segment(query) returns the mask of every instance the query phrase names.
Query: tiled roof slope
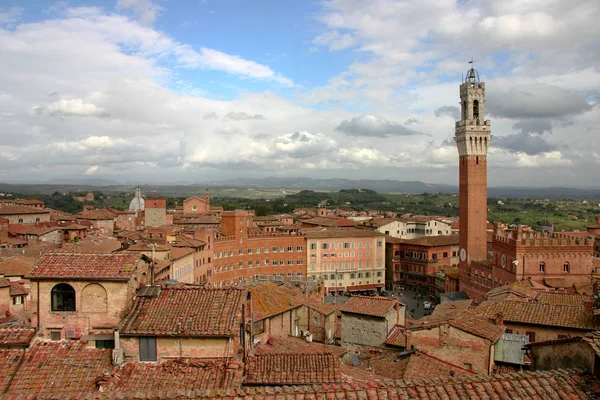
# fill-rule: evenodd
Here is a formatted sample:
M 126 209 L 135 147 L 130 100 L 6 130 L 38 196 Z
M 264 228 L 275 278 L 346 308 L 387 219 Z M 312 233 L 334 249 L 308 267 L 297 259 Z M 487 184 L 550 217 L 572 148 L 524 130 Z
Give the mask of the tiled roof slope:
M 399 305 L 398 299 L 380 297 L 356 296 L 352 296 L 340 309 L 341 312 L 365 315 L 379 317 L 385 317 L 389 312 L 393 310 L 394 306 Z
M 590 375 L 582 375 L 576 371 L 551 371 L 503 374 L 487 376 L 466 376 L 454 377 L 447 380 L 436 379 L 407 381 L 387 381 L 383 384 L 369 383 L 354 383 L 288 386 L 278 387 L 250 387 L 226 390 L 208 390 L 199 388 L 187 391 L 177 390 L 160 391 L 64 393 L 36 396 L 37 400 L 46 399 L 63 400 L 130 399 L 134 398 L 147 400 L 196 399 L 261 400 L 321 400 L 325 399 L 346 400 L 390 400 L 394 399 L 429 400 L 447 399 L 452 400 L 487 400 L 491 399 L 514 400 L 590 400 L 598 398 L 600 381 Z M 24 394 L 20 396 L 1 396 L 0 399 L 23 400 L 32 398 Z
M 446 379 L 452 376 L 460 376 L 475 375 L 475 373 L 462 368 L 458 366 L 445 361 L 422 352 L 419 352 L 411 355 L 403 375 L 403 380 L 426 379 L 439 378 Z
M 249 358 L 246 367 L 247 372 L 245 382 L 246 384 L 275 385 L 336 383 L 341 382 L 340 363 L 340 358 L 332 354 L 275 354 L 273 355 L 262 355 Z
M 439 235 L 437 236 L 427 236 L 411 239 L 405 239 L 402 243 L 410 245 L 423 246 L 429 247 L 444 246 L 458 245 L 459 235 Z
M 497 302 L 486 301 L 474 310 L 476 313 L 487 318 L 494 318 L 498 313 L 502 314 L 505 322 L 509 322 L 551 326 L 587 330 L 600 330 L 600 324 L 594 322 L 592 311 L 580 306 L 563 305 L 535 303 L 511 300 L 506 300 Z
M 210 389 L 225 389 L 240 388 L 243 378 L 243 366 L 235 361 L 228 364 L 221 360 L 175 359 L 158 364 L 152 363 L 128 363 L 122 366 L 120 370 L 114 372 L 110 375 L 106 375 L 97 379 L 98 386 L 104 391 L 130 392 L 138 391 L 192 390 L 197 388 Z
M 271 282 L 263 282 L 250 288 L 252 295 L 252 303 L 254 316 L 254 320 L 259 320 L 270 316 L 279 314 L 292 308 L 298 307 L 301 302 L 306 300 L 298 289 L 276 284 Z
M 113 220 L 117 214 L 107 209 L 96 209 L 94 210 L 89 210 L 78 213 L 77 216 L 78 219 L 99 220 Z
M 550 292 L 543 292 L 537 294 L 536 300 L 541 303 L 546 304 L 562 305 L 583 306 L 587 303 L 590 303 L 594 301 L 592 295 L 573 294 Z
M 330 238 L 358 237 L 365 237 L 369 238 L 376 237 L 385 237 L 385 234 L 376 231 L 360 229 L 326 229 L 322 230 L 307 231 L 305 235 L 306 235 L 307 239 Z
M 0 272 L 4 273 L 5 276 L 23 276 L 29 274 L 37 260 L 36 259 L 22 256 L 15 256 L 10 258 L 0 259 Z
M 199 337 L 208 336 L 229 337 L 239 335 L 240 324 L 242 323 L 241 306 L 247 293 L 245 289 L 231 288 L 221 289 L 213 288 L 209 289 L 197 287 L 175 287 L 162 289 L 159 296 L 150 298 L 146 297 L 137 297 L 132 308 L 128 314 L 121 322 L 118 329 L 122 335 L 145 335 Z
M 111 349 L 104 349 L 86 348 L 86 342 L 40 342 L 35 345 L 25 354 L 23 362 L 19 367 L 9 387 L 8 394 L 22 393 L 30 395 L 38 393 L 51 393 L 65 391 L 90 391 L 95 389 L 95 378 L 112 370 L 111 361 Z
M 26 206 L 15 205 L 13 206 L 0 206 L 0 215 L 5 215 L 26 214 L 49 214 L 49 210 L 45 209 L 38 208 Z
M 0 349 L 0 393 L 4 393 L 10 380 L 10 378 L 19 365 L 24 353 L 24 350 L 8 350 Z
M 19 328 L 0 328 L 0 347 L 11 346 L 28 346 L 31 341 L 35 335 L 35 329 Z
M 24 285 L 18 282 L 10 282 L 10 295 L 13 296 L 23 295 L 27 295 L 29 292 L 25 287 Z
M 386 345 L 401 347 L 408 347 L 408 331 L 403 327 L 397 324 L 392 330 L 388 336 L 387 340 L 385 342 Z
M 108 280 L 129 280 L 133 274 L 138 263 L 142 262 L 137 254 L 93 254 L 71 253 L 52 253 L 44 256 L 38 264 L 33 269 L 29 277 L 32 279 L 41 279 L 56 278 Z
M 304 339 L 292 336 L 285 337 L 275 337 L 265 343 L 255 347 L 255 351 L 256 355 L 296 354 L 333 354 L 338 358 L 347 352 L 347 349 L 343 347 L 314 342 L 308 342 Z

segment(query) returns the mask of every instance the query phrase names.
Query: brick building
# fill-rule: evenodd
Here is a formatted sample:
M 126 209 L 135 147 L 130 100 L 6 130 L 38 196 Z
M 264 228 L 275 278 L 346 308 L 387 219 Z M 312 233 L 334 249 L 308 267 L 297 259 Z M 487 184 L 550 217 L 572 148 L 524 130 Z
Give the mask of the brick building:
M 591 278 L 600 277 L 593 266 L 594 240 L 586 238 L 581 238 L 561 233 L 544 233 L 528 232 L 518 228 L 503 230 L 499 224 L 495 224 L 492 245 L 494 250 L 491 274 L 493 278 L 493 283 L 488 279 L 484 282 L 488 288 L 501 286 L 510 282 L 529 280 L 553 287 L 562 289 L 572 287 L 574 283 L 584 282 L 591 283 Z M 482 286 L 481 272 L 475 269 L 472 276 L 473 284 Z
M 479 301 L 483 300 L 485 291 L 472 287 L 473 261 L 487 261 L 487 152 L 491 137 L 490 121 L 484 119 L 485 83 L 480 82 L 478 72 L 472 68 L 467 73 L 466 79 L 460 86 L 461 112 L 461 120 L 455 123 L 455 139 L 459 154 L 459 235 L 460 249 L 459 253 L 460 289 L 473 298 Z
M 208 271 L 207 281 L 219 286 L 231 285 L 264 280 L 298 282 L 305 282 L 306 276 L 306 245 L 304 236 L 294 234 L 270 233 L 251 235 L 249 233 L 250 226 L 248 212 L 244 211 L 224 211 L 221 216 L 221 235 L 215 239 L 213 249 L 213 258 L 212 271 Z
M 384 289 L 385 285 L 385 235 L 375 231 L 356 229 L 327 229 L 316 231 L 308 231 L 306 235 L 308 267 L 307 274 L 315 281 L 322 283 L 328 292 L 345 292 L 380 291 Z
M 116 213 L 108 209 L 91 209 L 78 213 L 76 217 L 78 224 L 83 224 L 90 223 L 93 229 L 107 236 L 112 236 L 115 228 Z
M 130 308 L 135 292 L 139 286 L 147 284 L 148 266 L 146 261 L 134 254 L 102 254 L 52 253 L 44 256 L 33 269 L 28 277 L 31 281 L 33 301 L 37 304 L 36 316 L 32 317 L 32 324 L 38 328 L 42 337 L 57 340 L 64 338 L 78 338 L 88 334 L 91 341 L 97 335 L 112 334 L 112 329 L 120 322 L 122 315 Z
M 175 287 L 171 288 L 147 287 L 138 293 L 132 308 L 119 324 L 115 338 L 115 350 L 122 353 L 121 359 L 125 361 L 162 361 L 172 358 L 222 358 L 235 356 L 240 348 L 246 349 L 250 342 L 243 324 L 250 314 L 246 304 L 247 290 L 234 288 L 224 289 L 208 289 L 197 287 Z
M 203 197 L 194 196 L 186 199 L 183 202 L 183 215 L 197 215 L 206 214 L 211 211 L 210 204 L 210 196 L 208 187 L 205 192 L 205 196 Z
M 10 224 L 36 224 L 42 222 L 50 222 L 50 211 L 45 209 L 42 207 L 34 207 L 23 205 L 0 205 L 0 217 L 8 220 Z

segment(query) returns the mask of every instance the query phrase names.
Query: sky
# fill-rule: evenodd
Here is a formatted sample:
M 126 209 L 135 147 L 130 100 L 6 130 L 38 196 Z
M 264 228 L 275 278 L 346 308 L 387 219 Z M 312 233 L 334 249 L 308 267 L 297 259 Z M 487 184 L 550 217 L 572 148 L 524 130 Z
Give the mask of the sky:
M 239 177 L 293 177 L 416 180 L 431 183 L 458 184 L 458 153 L 453 139 L 455 122 L 459 119 L 459 85 L 472 60 L 486 86 L 485 118 L 491 120 L 492 140 L 488 155 L 488 185 L 600 187 L 600 21 L 600 2 L 571 0 L 422 0 L 337 0 L 325 1 L 225 0 L 129 0 L 91 1 L 1 0 L 0 9 L 0 181 L 31 181 L 80 178 L 101 178 L 124 182 L 210 182 Z

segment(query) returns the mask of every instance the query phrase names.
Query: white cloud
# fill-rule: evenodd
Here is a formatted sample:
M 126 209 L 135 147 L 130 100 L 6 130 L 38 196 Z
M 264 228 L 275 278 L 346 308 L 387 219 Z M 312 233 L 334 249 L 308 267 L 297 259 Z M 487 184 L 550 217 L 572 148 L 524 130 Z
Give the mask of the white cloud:
M 23 9 L 20 7 L 13 7 L 6 9 L 0 9 L 0 25 L 7 25 L 12 24 L 18 21 L 21 17 L 23 13 Z
M 152 25 L 158 17 L 162 11 L 162 7 L 156 4 L 150 0 L 118 0 L 116 6 L 117 10 L 123 10 L 128 9 L 132 10 L 138 20 L 144 25 Z
M 56 102 L 45 105 L 37 105 L 32 108 L 33 115 L 44 116 L 75 116 L 88 117 L 92 116 L 101 117 L 105 117 L 109 116 L 108 112 L 102 108 L 90 103 L 86 103 L 81 99 L 66 100 L 64 99 Z
M 98 165 L 93 165 L 95 166 L 90 166 L 84 173 L 84 175 L 92 175 L 98 171 L 99 167 Z

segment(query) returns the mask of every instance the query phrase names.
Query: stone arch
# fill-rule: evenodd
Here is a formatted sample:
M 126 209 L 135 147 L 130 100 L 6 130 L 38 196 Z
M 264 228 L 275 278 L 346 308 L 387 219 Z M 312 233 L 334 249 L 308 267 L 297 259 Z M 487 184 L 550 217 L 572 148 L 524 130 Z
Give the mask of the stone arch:
M 96 283 L 92 283 L 84 287 L 82 291 L 81 298 L 81 312 L 107 312 L 107 292 L 103 286 Z

